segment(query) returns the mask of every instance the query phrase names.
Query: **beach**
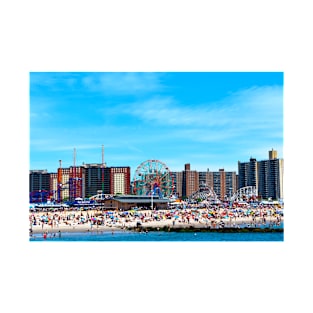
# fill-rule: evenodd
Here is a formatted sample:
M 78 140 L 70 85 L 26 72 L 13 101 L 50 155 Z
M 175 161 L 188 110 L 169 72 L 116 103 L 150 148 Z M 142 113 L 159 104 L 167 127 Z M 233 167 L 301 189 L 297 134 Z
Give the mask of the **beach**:
M 279 227 L 283 222 L 283 214 L 277 212 L 276 208 L 234 209 L 217 208 L 211 209 L 203 209 L 151 210 L 133 210 L 125 212 L 121 211 L 104 211 L 92 209 L 88 210 L 70 210 L 47 212 L 29 212 L 29 228 L 30 234 L 42 233 L 48 235 L 59 235 L 63 232 L 111 232 L 123 230 L 131 230 L 135 231 L 154 230 L 158 231 L 164 229 L 175 231 L 193 229 L 211 230 L 224 229 L 241 229 L 270 228 Z

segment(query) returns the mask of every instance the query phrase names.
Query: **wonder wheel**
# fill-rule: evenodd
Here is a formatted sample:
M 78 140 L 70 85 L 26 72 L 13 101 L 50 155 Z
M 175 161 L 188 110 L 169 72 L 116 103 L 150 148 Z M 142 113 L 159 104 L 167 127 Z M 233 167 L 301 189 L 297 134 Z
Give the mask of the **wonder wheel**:
M 159 160 L 147 160 L 139 165 L 136 170 L 133 181 L 133 190 L 134 194 L 139 195 L 151 195 L 152 192 L 154 195 L 158 195 L 160 198 L 165 197 L 169 197 L 173 193 L 174 185 L 174 180 L 172 175 L 167 165 Z

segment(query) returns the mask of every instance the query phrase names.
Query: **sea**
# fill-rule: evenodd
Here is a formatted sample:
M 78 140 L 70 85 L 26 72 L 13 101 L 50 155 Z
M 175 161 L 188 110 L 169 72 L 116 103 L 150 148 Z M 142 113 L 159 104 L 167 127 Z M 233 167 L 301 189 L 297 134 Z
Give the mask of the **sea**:
M 47 242 L 61 242 L 59 241 L 73 242 L 82 241 L 80 242 L 96 241 L 103 242 L 105 241 L 128 242 L 191 242 L 189 241 L 198 242 L 214 242 L 219 241 L 226 242 L 249 242 L 254 241 L 258 242 L 261 241 L 270 242 L 277 241 L 281 242 L 284 241 L 284 232 L 238 232 L 234 233 L 208 232 L 175 232 L 173 231 L 169 232 L 161 231 L 139 232 L 121 231 L 116 231 L 112 232 L 108 231 L 90 232 L 62 232 L 61 234 L 55 233 L 49 233 L 45 239 L 42 234 L 34 234 L 28 239 L 32 242 L 46 241 Z

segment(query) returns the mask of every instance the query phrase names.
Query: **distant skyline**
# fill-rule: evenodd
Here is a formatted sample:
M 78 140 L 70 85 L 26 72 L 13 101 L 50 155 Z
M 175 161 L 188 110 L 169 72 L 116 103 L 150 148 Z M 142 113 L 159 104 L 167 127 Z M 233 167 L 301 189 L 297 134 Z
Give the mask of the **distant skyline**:
M 131 180 L 137 167 L 143 162 L 149 159 L 156 159 L 162 161 L 173 171 L 183 171 L 185 163 L 191 163 L 191 170 L 204 171 L 217 171 L 222 168 L 226 171 L 238 171 L 237 161 L 248 162 L 251 157 L 261 160 L 267 159 L 269 150 L 273 149 L 278 151 L 278 157 L 283 159 L 283 72 L 239 72 L 235 73 L 219 72 L 127 72 L 123 73 L 77 72 L 31 72 L 30 77 L 30 169 L 46 169 L 50 172 L 56 172 L 61 159 L 63 167 L 73 166 L 73 153 L 76 148 L 76 167 L 86 163 L 102 163 L 102 144 L 104 148 L 104 160 L 107 166 L 131 166 Z

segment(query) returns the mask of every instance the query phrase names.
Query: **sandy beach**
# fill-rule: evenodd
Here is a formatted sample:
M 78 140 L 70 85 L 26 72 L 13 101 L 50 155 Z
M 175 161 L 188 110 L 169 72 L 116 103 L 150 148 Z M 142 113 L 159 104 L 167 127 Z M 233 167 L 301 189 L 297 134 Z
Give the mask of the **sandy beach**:
M 283 221 L 283 216 L 276 213 L 274 209 L 265 208 L 248 211 L 243 210 L 233 211 L 222 209 L 217 209 L 213 211 L 209 209 L 187 210 L 165 210 L 155 211 L 147 210 L 128 213 L 118 211 L 110 212 L 103 212 L 95 210 L 79 211 L 33 212 L 29 212 L 29 227 L 30 233 L 54 234 L 56 235 L 63 232 L 102 232 L 107 231 L 111 232 L 123 230 L 145 229 L 146 228 L 158 230 L 167 227 L 174 231 L 179 228 L 204 228 L 208 229 L 227 228 L 242 228 L 272 226 L 279 226 Z

